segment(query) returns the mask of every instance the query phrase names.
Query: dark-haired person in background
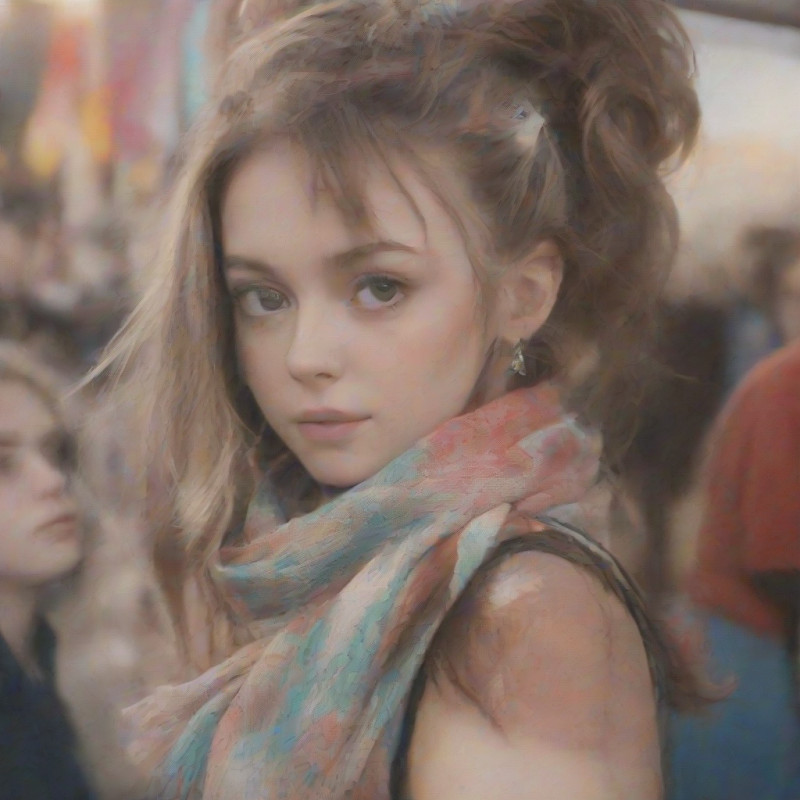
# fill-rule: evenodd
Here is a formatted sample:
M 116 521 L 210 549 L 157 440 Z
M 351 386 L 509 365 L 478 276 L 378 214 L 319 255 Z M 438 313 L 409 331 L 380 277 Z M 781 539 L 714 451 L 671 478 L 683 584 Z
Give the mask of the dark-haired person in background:
M 748 288 L 731 311 L 726 328 L 727 341 L 726 382 L 728 388 L 733 389 L 758 361 L 782 345 L 800 338 L 800 228 L 769 226 L 758 226 L 750 229 L 744 234 L 742 242 L 745 255 L 750 264 Z

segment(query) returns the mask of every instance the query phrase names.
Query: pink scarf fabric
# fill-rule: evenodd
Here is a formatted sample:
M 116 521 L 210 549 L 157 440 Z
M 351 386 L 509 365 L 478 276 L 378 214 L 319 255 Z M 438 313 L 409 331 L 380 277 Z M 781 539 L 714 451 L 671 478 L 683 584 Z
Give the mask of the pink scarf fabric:
M 154 776 L 154 789 L 160 800 L 238 800 L 242 798 L 308 800 L 387 799 L 390 770 L 409 690 L 438 626 L 484 560 L 503 539 L 505 522 L 512 507 L 523 506 L 526 514 L 539 514 L 580 499 L 597 474 L 597 441 L 562 410 L 554 387 L 544 386 L 512 392 L 475 411 L 450 420 L 372 477 L 307 515 L 286 522 L 268 488 L 263 486 L 252 502 L 241 543 L 221 550 L 213 574 L 232 602 L 251 617 L 258 638 L 206 673 L 184 685 L 164 687 L 128 712 L 138 734 L 132 751 Z

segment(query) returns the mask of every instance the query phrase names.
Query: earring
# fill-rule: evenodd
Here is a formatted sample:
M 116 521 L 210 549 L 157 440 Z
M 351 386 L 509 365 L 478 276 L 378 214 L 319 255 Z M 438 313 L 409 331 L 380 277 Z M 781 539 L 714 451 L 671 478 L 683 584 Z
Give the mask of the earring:
M 525 343 L 523 339 L 520 339 L 514 348 L 513 354 L 510 366 L 510 371 L 517 375 L 524 376 L 527 374 L 524 354 L 524 349 Z

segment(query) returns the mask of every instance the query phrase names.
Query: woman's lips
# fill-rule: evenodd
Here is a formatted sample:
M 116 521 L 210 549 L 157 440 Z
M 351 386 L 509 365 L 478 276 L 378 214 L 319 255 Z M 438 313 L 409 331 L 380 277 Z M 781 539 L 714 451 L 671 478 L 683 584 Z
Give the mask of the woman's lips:
M 60 515 L 49 520 L 44 523 L 39 527 L 39 531 L 50 539 L 58 540 L 62 540 L 74 538 L 77 533 L 77 515 L 68 513 Z

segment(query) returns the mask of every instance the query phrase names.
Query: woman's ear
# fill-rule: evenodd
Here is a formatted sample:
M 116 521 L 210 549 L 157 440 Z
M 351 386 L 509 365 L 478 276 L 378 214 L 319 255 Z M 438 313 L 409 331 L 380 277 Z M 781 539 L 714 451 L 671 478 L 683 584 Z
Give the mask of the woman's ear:
M 528 340 L 547 320 L 557 299 L 563 274 L 563 259 L 559 246 L 550 239 L 540 242 L 528 257 L 511 265 L 500 280 L 498 296 L 498 336 L 513 345 L 521 339 Z

